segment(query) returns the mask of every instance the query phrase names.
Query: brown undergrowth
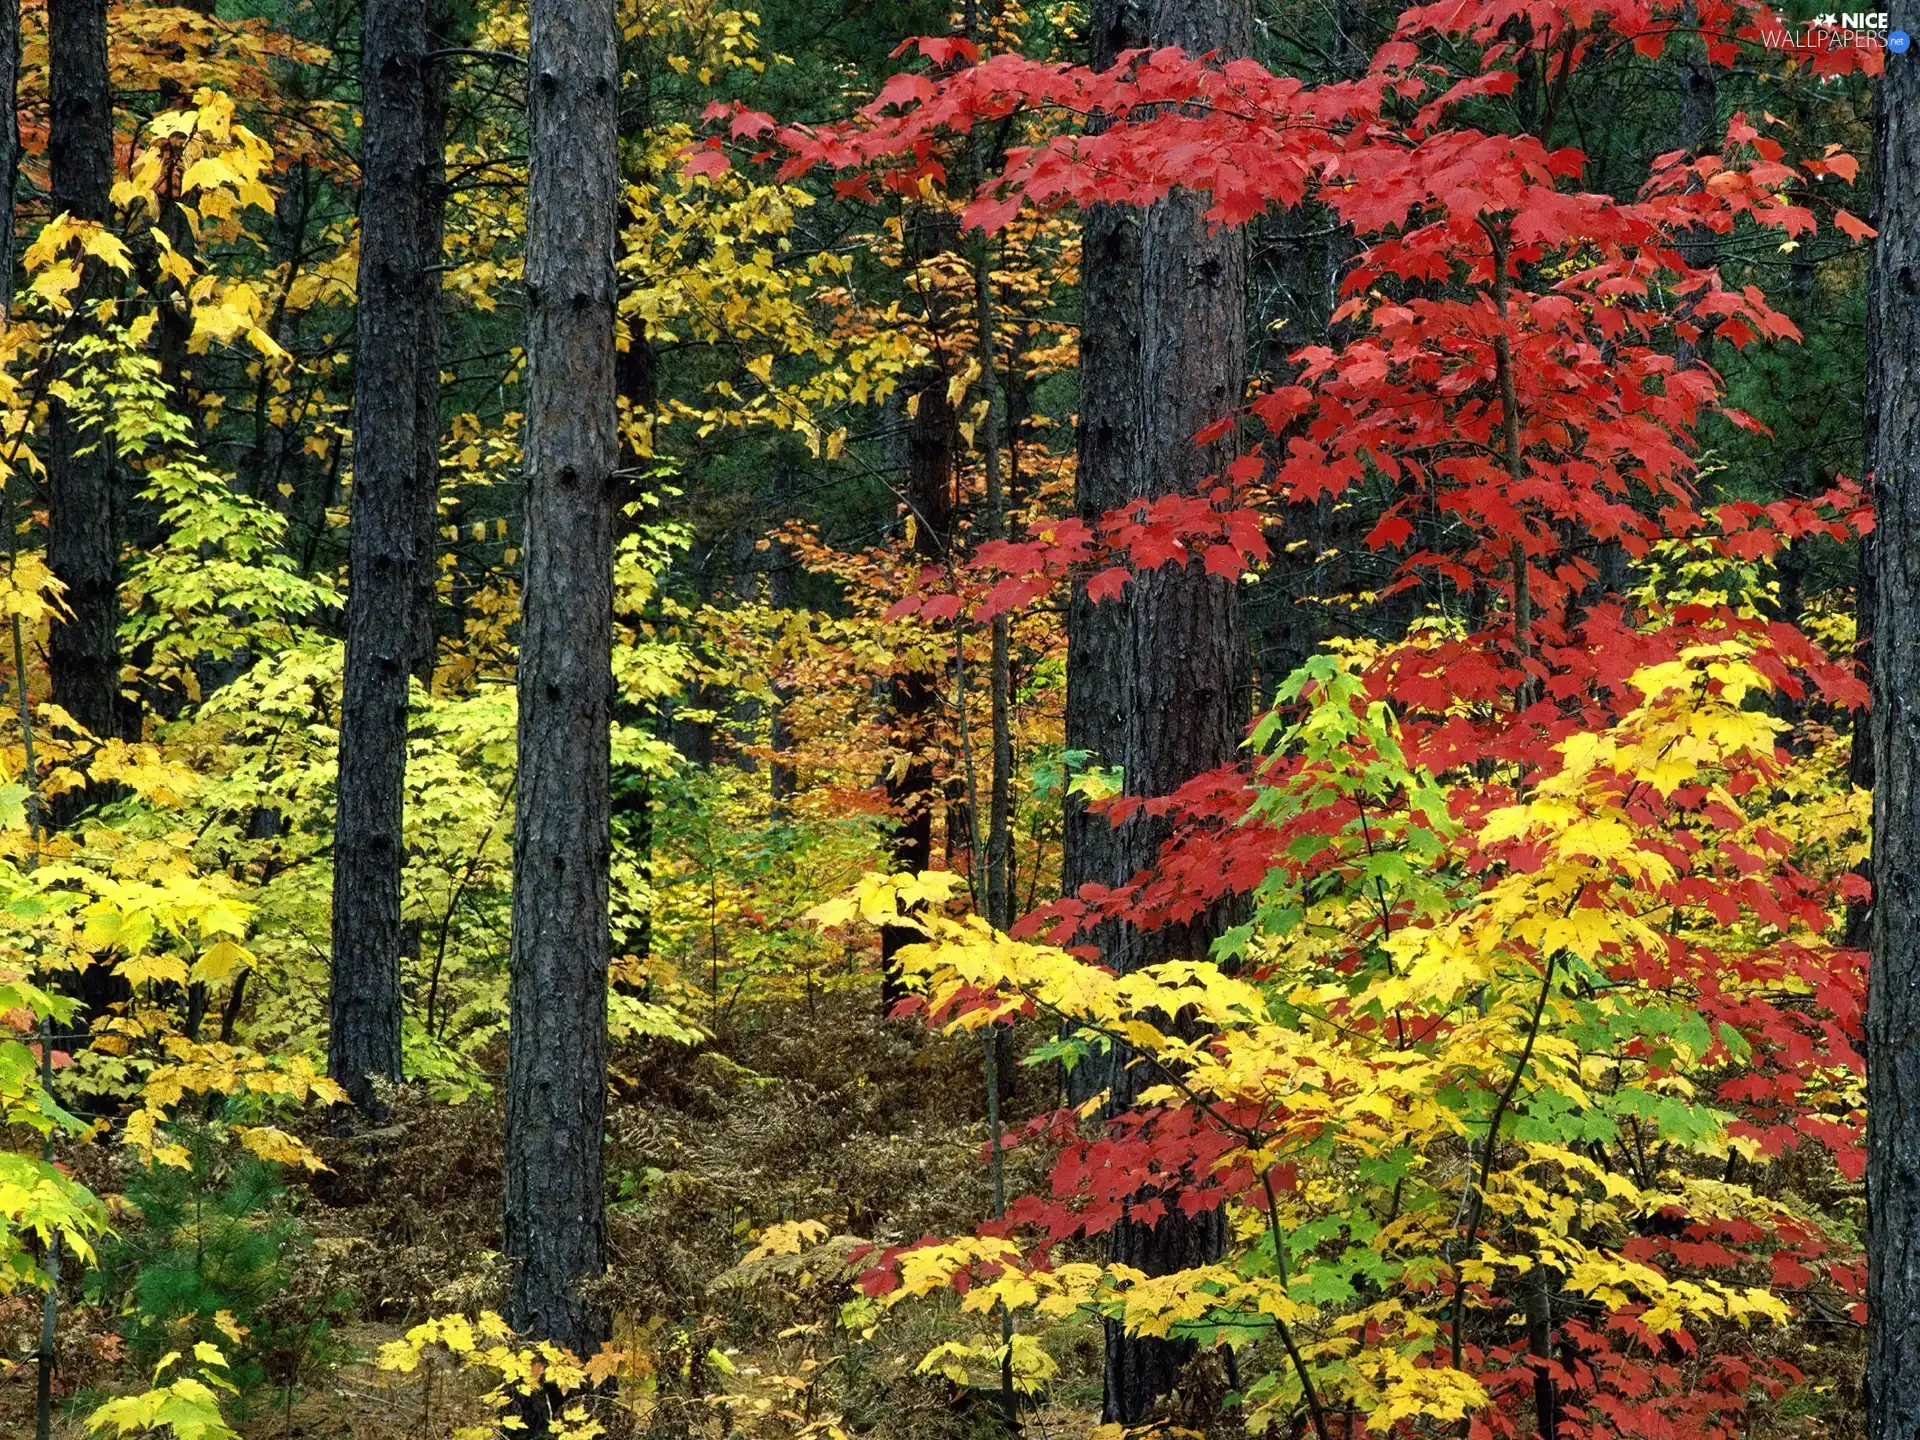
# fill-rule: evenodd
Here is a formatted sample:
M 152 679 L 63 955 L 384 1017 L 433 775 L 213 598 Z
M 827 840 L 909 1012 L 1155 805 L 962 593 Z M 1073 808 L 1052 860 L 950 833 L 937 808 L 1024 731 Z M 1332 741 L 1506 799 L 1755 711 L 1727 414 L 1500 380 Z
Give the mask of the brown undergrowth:
M 987 1326 L 955 1305 L 881 1309 L 861 1296 L 857 1248 L 970 1229 L 990 1214 L 980 1040 L 929 1035 L 915 1020 L 882 1021 L 864 987 L 763 1008 L 696 1048 L 654 1042 L 615 1053 L 607 1126 L 609 1272 L 596 1288 L 631 1359 L 617 1392 L 592 1396 L 588 1406 L 610 1435 L 693 1440 L 847 1434 L 934 1440 L 1000 1433 L 997 1407 L 915 1367 L 933 1344 Z M 293 1184 L 288 1204 L 309 1237 L 288 1291 L 349 1297 L 334 1333 L 337 1355 L 249 1394 L 236 1422 L 248 1438 L 439 1440 L 484 1417 L 478 1380 L 446 1363 L 401 1376 L 377 1368 L 378 1349 L 431 1316 L 504 1309 L 506 1270 L 499 1256 L 499 1101 L 447 1105 L 400 1086 L 381 1125 L 336 1135 L 315 1115 L 303 1127 L 331 1170 Z M 62 1317 L 59 1434 L 79 1440 L 81 1413 L 102 1395 L 141 1386 L 105 1306 L 77 1305 Z M 1027 1432 L 1072 1440 L 1098 1419 L 1098 1334 L 1079 1326 L 1043 1338 L 1061 1368 L 1047 1396 L 1027 1407 Z M 0 1435 L 31 1434 L 32 1366 L 18 1363 L 0 1382 Z M 1051 1070 L 1021 1069 L 1005 1110 L 1014 1121 L 1058 1103 Z M 770 1225 L 818 1221 L 805 1252 L 741 1264 Z M 1010 1193 L 1044 1184 L 1045 1155 L 1015 1148 L 1007 1157 Z M 31 1349 L 28 1307 L 16 1303 L 0 1318 L 13 1356 Z

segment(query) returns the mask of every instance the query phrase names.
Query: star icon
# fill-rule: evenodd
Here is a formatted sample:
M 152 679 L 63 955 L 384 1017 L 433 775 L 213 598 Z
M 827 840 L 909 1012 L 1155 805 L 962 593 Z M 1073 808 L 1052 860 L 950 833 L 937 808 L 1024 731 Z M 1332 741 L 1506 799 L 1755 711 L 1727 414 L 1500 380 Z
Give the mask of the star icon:
M 1828 13 L 1819 17 L 1814 23 L 1822 27 L 1833 27 L 1837 25 L 1838 21 L 1837 16 L 1832 13 Z

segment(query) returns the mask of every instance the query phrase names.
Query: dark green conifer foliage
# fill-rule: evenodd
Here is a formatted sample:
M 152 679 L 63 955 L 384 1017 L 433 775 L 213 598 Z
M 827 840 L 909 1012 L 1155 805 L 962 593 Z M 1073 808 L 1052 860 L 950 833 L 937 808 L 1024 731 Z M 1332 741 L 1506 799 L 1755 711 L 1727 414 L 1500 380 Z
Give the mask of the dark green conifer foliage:
M 295 1271 L 311 1248 L 311 1235 L 290 1211 L 280 1167 L 227 1148 L 210 1129 L 184 1126 L 174 1137 L 188 1151 L 190 1169 L 158 1164 L 140 1169 L 130 1178 L 124 1196 L 138 1216 L 102 1245 L 97 1298 L 116 1303 L 125 1315 L 122 1332 L 140 1363 L 150 1367 L 164 1354 L 205 1340 L 229 1357 L 231 1378 L 244 1395 L 270 1382 L 283 1387 L 337 1350 L 328 1313 L 347 1297 L 318 1304 L 289 1295 Z M 219 1324 L 223 1313 L 246 1332 L 239 1342 Z

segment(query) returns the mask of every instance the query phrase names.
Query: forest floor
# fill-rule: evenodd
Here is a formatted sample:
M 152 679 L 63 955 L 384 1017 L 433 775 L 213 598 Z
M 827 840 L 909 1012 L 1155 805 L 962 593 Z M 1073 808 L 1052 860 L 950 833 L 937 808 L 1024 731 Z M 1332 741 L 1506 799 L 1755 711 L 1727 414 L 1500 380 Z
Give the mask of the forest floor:
M 869 987 L 765 1005 L 696 1048 L 659 1043 L 615 1052 L 608 1123 L 610 1269 L 600 1296 L 615 1319 L 616 1341 L 648 1356 L 653 1377 L 589 1402 L 609 1435 L 721 1440 L 836 1433 L 934 1440 L 999 1433 L 998 1411 L 939 1376 L 916 1375 L 917 1360 L 940 1341 L 987 1329 L 983 1316 L 962 1316 L 956 1303 L 911 1303 L 885 1313 L 863 1300 L 846 1253 L 857 1246 L 968 1231 L 989 1215 L 981 1041 L 930 1036 L 916 1020 L 881 1021 Z M 483 1417 L 476 1379 L 441 1366 L 401 1376 L 377 1368 L 378 1348 L 431 1316 L 504 1309 L 499 1172 L 501 1108 L 497 1096 L 449 1106 L 402 1087 L 383 1126 L 354 1136 L 329 1136 L 315 1116 L 309 1138 L 332 1168 L 292 1187 L 288 1201 L 301 1232 L 299 1259 L 269 1309 L 333 1317 L 321 1352 L 282 1355 L 236 1411 L 249 1440 L 438 1440 Z M 60 1436 L 80 1440 L 90 1405 L 143 1384 L 104 1305 L 63 1316 Z M 1056 1440 L 1083 1438 L 1098 1420 L 1099 1334 L 1081 1326 L 1041 1337 L 1060 1368 L 1045 1401 L 1024 1415 L 1026 1434 Z M 766 1225 L 819 1220 L 832 1239 L 804 1255 L 741 1263 Z M 0 1378 L 0 1436 L 32 1434 L 32 1364 Z M 1016 1120 L 1056 1104 L 1050 1068 L 1022 1069 L 1008 1111 Z M 1010 1194 L 1044 1184 L 1043 1157 L 1015 1148 L 1008 1156 Z M 30 1352 L 38 1304 L 0 1318 L 11 1354 Z
M 990 1213 L 981 1041 L 932 1035 L 916 1020 L 881 1021 L 871 985 L 760 1005 L 695 1048 L 655 1042 L 614 1052 L 608 1120 L 609 1272 L 600 1289 L 620 1346 L 645 1356 L 649 1373 L 587 1401 L 609 1440 L 868 1440 L 985 1440 L 1005 1434 L 991 1392 L 969 1394 L 942 1376 L 916 1374 L 918 1361 L 943 1340 L 979 1336 L 993 1323 L 949 1300 L 880 1308 L 863 1298 L 850 1250 L 969 1231 Z M 505 1273 L 500 1257 L 500 1097 L 449 1104 L 405 1086 L 392 1093 L 387 1123 L 349 1135 L 332 1134 L 317 1113 L 302 1128 L 331 1169 L 300 1180 L 255 1225 L 292 1222 L 292 1257 L 255 1324 L 304 1335 L 321 1315 L 331 1327 L 323 1343 L 272 1349 L 229 1417 L 248 1440 L 447 1440 L 486 1418 L 481 1377 L 453 1369 L 446 1355 L 408 1375 L 379 1368 L 379 1349 L 434 1316 L 505 1310 Z M 83 1417 L 106 1397 L 143 1389 L 151 1364 L 126 1343 L 125 1296 L 73 1305 L 70 1291 L 60 1327 L 57 1440 L 89 1440 Z M 1099 1421 L 1099 1331 L 1065 1322 L 1037 1336 L 1059 1368 L 1043 1399 L 1021 1409 L 1028 1440 L 1086 1440 Z M 33 1435 L 34 1363 L 39 1324 L 37 1296 L 0 1302 L 0 1440 Z M 1203 1361 L 1168 1418 L 1187 1435 L 1243 1435 L 1237 1414 L 1220 1406 L 1222 1379 Z M 1770 1440 L 1851 1434 L 1852 1405 L 1790 1403 L 1748 1418 Z M 768 1225 L 817 1220 L 828 1239 L 803 1253 L 742 1263 Z M 1022 1067 L 1006 1111 L 1014 1125 L 1058 1103 L 1053 1070 Z M 65 1158 L 101 1194 L 126 1188 L 117 1151 L 83 1145 Z M 1009 1194 L 1044 1188 L 1046 1155 L 1016 1146 L 1007 1153 Z M 1816 1384 L 1832 1403 L 1855 1375 L 1845 1358 Z M 116 1204 L 115 1227 L 137 1234 L 140 1214 Z

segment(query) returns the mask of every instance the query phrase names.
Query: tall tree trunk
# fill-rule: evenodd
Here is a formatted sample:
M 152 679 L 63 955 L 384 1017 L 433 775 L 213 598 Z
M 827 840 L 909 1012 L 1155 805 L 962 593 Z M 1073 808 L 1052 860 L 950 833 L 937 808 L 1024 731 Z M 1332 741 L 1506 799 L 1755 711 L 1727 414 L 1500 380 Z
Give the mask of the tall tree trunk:
M 1232 460 L 1233 438 L 1197 448 L 1192 436 L 1239 405 L 1244 381 L 1245 261 L 1239 234 L 1208 229 L 1196 198 L 1179 193 L 1145 210 L 1090 209 L 1084 226 L 1080 433 L 1075 505 L 1085 520 L 1138 498 L 1193 491 Z M 1132 579 L 1123 598 L 1095 606 L 1079 591 L 1069 606 L 1067 746 L 1122 768 L 1126 795 L 1163 796 L 1194 776 L 1235 760 L 1248 718 L 1236 588 L 1195 568 L 1168 568 Z M 1101 70 L 1130 47 L 1176 45 L 1191 52 L 1246 53 L 1252 21 L 1246 0 L 1155 0 L 1151 5 L 1095 0 L 1092 22 L 1092 65 Z M 1068 893 L 1087 883 L 1121 885 L 1152 863 L 1169 833 L 1166 821 L 1140 814 L 1118 827 L 1070 802 L 1063 871 Z M 1104 1408 L 1107 1422 L 1140 1423 L 1175 1383 L 1190 1345 L 1133 1338 L 1109 1324 Z M 1154 1275 L 1216 1258 L 1225 1239 L 1218 1211 L 1191 1218 L 1171 1204 L 1157 1226 L 1123 1222 L 1112 1234 L 1110 1257 Z M 1173 957 L 1205 958 L 1225 912 L 1149 933 L 1110 925 L 1097 937 L 1107 963 L 1123 973 Z M 1083 1097 L 1108 1088 L 1118 1110 L 1152 1077 L 1117 1054 L 1106 1063 L 1083 1062 L 1070 1077 L 1070 1092 Z
M 433 53 L 450 44 L 451 0 L 432 0 L 428 20 L 428 54 L 423 61 L 422 119 L 416 192 L 419 203 L 418 247 L 422 290 L 416 363 L 415 482 L 409 498 L 416 535 L 410 615 L 413 626 L 409 671 L 428 690 L 435 673 L 440 632 L 439 577 L 439 493 L 442 429 L 441 408 L 442 264 L 444 259 L 446 207 L 450 190 L 445 166 L 448 60 Z M 400 953 L 403 960 L 419 961 L 422 951 L 422 923 L 417 919 L 402 921 Z
M 95 735 L 105 738 L 138 735 L 138 715 L 122 695 L 119 642 L 119 561 L 112 479 L 112 444 L 99 426 L 83 424 L 60 400 L 51 400 L 48 466 L 48 567 L 62 583 L 69 619 L 53 628 L 49 657 L 52 699 Z M 49 0 L 47 22 L 50 104 L 49 161 L 51 209 L 102 224 L 109 219 L 113 163 L 113 121 L 107 50 L 106 0 Z M 99 265 L 90 265 L 76 304 L 105 294 L 106 275 Z M 76 791 L 55 800 L 54 822 L 68 822 L 86 800 Z
M 931 867 L 934 808 L 939 799 L 932 760 L 933 735 L 947 663 L 937 658 L 920 667 L 902 669 L 892 677 L 891 702 L 895 744 L 900 752 L 886 778 L 886 794 L 897 819 L 890 861 L 895 872 L 916 874 Z M 947 563 L 954 521 L 954 475 L 960 443 L 957 414 L 948 399 L 946 373 L 935 368 L 918 374 L 917 403 L 907 429 L 907 494 L 913 558 L 925 566 Z M 908 215 L 909 243 L 914 260 L 924 262 L 957 247 L 957 221 L 950 215 L 919 209 Z M 906 925 L 882 927 L 882 1004 L 889 1008 L 904 995 L 895 958 L 899 950 L 924 938 Z M 928 276 L 927 310 L 936 331 L 942 322 L 937 281 Z
M 1874 173 L 1877 229 L 1869 319 L 1868 423 L 1876 516 L 1871 657 L 1874 811 L 1871 952 L 1867 1016 L 1867 1128 L 1868 1320 L 1865 1404 L 1869 1440 L 1909 1440 L 1920 1426 L 1920 1105 L 1920 859 L 1920 70 L 1894 56 L 1887 65 L 1874 101 Z M 1920 4 L 1895 5 L 1890 25 L 1920 33 Z
M 606 1075 L 612 572 L 618 434 L 615 335 L 619 74 L 614 0 L 532 0 L 528 112 L 531 162 L 527 244 L 526 555 L 519 682 L 519 764 L 512 923 L 511 1017 L 504 1198 L 506 1252 L 514 1267 L 508 1320 L 518 1329 L 591 1355 L 606 1332 L 606 1320 L 580 1288 L 605 1269 L 602 1132 Z
M 120 564 L 111 446 L 103 415 L 84 421 L 58 398 L 50 399 L 47 467 L 48 568 L 63 585 L 68 618 L 52 628 L 49 653 L 51 699 L 97 738 L 138 737 L 139 710 L 123 696 L 118 632 Z M 48 156 L 51 210 L 101 224 L 109 220 L 113 162 L 113 114 L 108 65 L 106 0 L 49 0 L 47 18 L 50 112 Z M 109 963 L 98 962 L 79 972 L 76 991 L 88 1015 L 97 1018 L 130 996 L 130 986 Z M 56 828 L 71 824 L 93 797 L 80 788 L 52 798 L 48 817 Z M 80 308 L 107 293 L 110 278 L 102 266 L 90 262 L 75 300 Z M 75 342 L 92 327 L 77 314 L 68 335 Z M 52 363 L 76 370 L 72 343 Z
M 364 1113 L 375 1109 L 370 1076 L 399 1077 L 401 1070 L 402 838 L 409 676 L 420 664 L 422 575 L 427 566 L 423 432 L 438 426 L 422 409 L 426 340 L 430 261 L 424 244 L 423 163 L 428 148 L 429 32 L 426 0 L 367 0 L 362 35 L 363 150 L 347 634 L 335 827 L 329 1072 Z
M 18 110 L 18 85 L 21 55 L 20 0 L 0 0 L 0 321 L 10 320 L 14 288 L 16 203 L 15 199 L 21 155 L 21 140 Z

